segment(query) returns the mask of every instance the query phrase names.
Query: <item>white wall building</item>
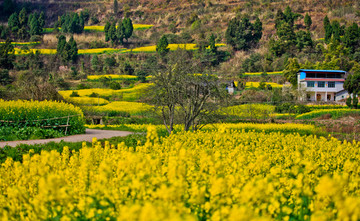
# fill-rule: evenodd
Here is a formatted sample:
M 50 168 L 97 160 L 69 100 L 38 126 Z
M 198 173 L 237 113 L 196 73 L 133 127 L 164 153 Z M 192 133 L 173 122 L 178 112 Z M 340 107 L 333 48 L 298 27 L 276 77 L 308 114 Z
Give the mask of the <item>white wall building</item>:
M 306 90 L 306 97 L 302 100 L 313 101 L 323 101 L 327 102 L 334 101 L 340 101 L 348 97 L 348 92 L 344 89 L 343 84 L 344 86 L 345 76 L 346 72 L 341 70 L 316 70 L 300 69 L 298 73 L 298 90 Z

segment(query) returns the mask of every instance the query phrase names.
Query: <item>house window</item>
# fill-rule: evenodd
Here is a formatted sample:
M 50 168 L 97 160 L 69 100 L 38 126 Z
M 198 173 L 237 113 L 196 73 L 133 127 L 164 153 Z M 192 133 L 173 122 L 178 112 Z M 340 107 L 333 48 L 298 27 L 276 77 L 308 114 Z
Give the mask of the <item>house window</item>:
M 314 87 L 314 83 L 316 82 L 310 81 L 307 82 L 307 87 Z
M 335 88 L 335 82 L 328 82 L 328 88 Z
M 325 87 L 325 82 L 323 81 L 319 81 L 318 83 L 318 87 L 323 87 L 321 88 Z

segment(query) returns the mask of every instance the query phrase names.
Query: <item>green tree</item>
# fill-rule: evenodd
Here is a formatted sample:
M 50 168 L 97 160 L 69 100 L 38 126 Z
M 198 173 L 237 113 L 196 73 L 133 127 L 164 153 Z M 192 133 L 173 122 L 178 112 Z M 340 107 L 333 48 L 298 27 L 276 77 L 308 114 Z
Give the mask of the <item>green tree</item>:
M 114 46 L 116 44 L 118 39 L 117 40 L 116 31 L 116 21 L 114 21 L 111 25 L 108 31 L 108 36 Z
M 63 53 L 65 46 L 67 42 L 66 41 L 66 37 L 64 35 L 60 35 L 58 38 L 57 50 L 57 54 L 60 55 Z
M 100 71 L 102 68 L 101 62 L 98 56 L 98 54 L 97 56 L 96 54 L 92 56 L 91 61 L 91 66 L 94 71 Z
M 330 42 L 332 34 L 332 27 L 330 23 L 330 21 L 328 17 L 329 16 L 325 16 L 324 21 L 323 19 L 323 23 L 325 31 L 325 42 L 328 43 Z
M 44 12 L 42 11 L 39 16 L 38 20 L 41 30 L 44 28 L 45 24 L 45 18 L 46 20 Z
M 286 21 L 285 18 L 285 16 L 283 12 L 281 11 L 283 10 L 278 9 L 275 19 L 275 28 L 277 29 L 280 25 L 282 23 Z
M 344 89 L 348 91 L 350 95 L 351 93 L 352 95 L 352 105 L 351 102 L 351 98 L 348 100 L 350 100 L 349 104 L 350 103 L 353 108 L 357 108 L 357 103 L 358 105 L 357 99 L 358 101 L 358 95 L 360 91 L 360 68 L 353 73 L 354 74 L 349 74 L 344 83 Z
M 121 44 L 123 44 L 125 36 L 125 28 L 123 24 L 123 21 L 121 20 L 119 20 L 118 25 L 116 31 L 116 36 L 120 43 Z
M 254 32 L 253 36 L 255 41 L 258 42 L 262 37 L 262 33 L 263 29 L 262 27 L 262 23 L 258 17 L 257 17 L 253 25 Z
M 312 23 L 312 20 L 308 13 L 307 12 L 304 18 L 304 23 L 306 27 L 307 30 L 309 31 L 311 27 Z
M 30 35 L 40 35 L 42 33 L 42 29 L 36 16 L 32 16 L 30 24 Z
M 70 48 L 68 53 L 69 55 L 69 60 L 74 61 L 72 62 L 76 62 L 78 54 L 78 50 L 76 41 L 74 40 L 73 35 L 69 40 L 68 45 L 69 43 Z
M 247 50 L 251 48 L 254 44 L 258 43 L 262 35 L 262 25 L 259 19 L 253 24 L 250 21 L 248 17 L 244 16 L 242 19 L 236 17 L 229 22 L 228 27 L 226 31 L 225 36 L 227 43 L 231 45 L 235 50 Z
M 157 53 L 162 57 L 164 57 L 169 51 L 168 45 L 168 41 L 165 35 L 163 35 L 159 40 L 157 44 L 156 49 Z
M 359 41 L 360 35 L 360 30 L 357 24 L 355 23 L 354 23 L 348 27 L 345 32 L 344 39 L 344 45 L 348 48 L 350 49 L 350 53 L 354 53 L 357 47 L 359 47 L 360 43 L 360 39 Z
M 27 12 L 25 8 L 22 8 L 21 12 L 20 10 L 18 21 L 19 19 L 19 25 L 20 29 L 22 27 L 26 27 L 27 23 L 27 18 L 28 20 L 27 13 Z
M 110 39 L 109 34 L 109 30 L 111 25 L 109 21 L 107 21 L 104 27 L 105 39 L 105 40 L 107 43 Z
M 128 40 L 132 35 L 133 31 L 133 26 L 132 22 L 130 18 L 125 18 L 122 23 L 124 28 L 124 37 L 126 40 L 127 42 Z
M 276 31 L 276 34 L 278 38 L 276 41 L 274 38 L 270 39 L 269 43 L 270 49 L 273 54 L 277 56 L 280 56 L 287 52 L 292 52 L 292 48 L 296 45 L 296 34 L 295 34 L 293 26 L 286 22 L 282 22 L 278 27 Z
M 331 24 L 332 30 L 332 37 L 334 41 L 340 42 L 340 23 L 338 21 L 334 20 L 334 22 L 333 20 Z
M 289 24 L 290 26 L 294 26 L 295 21 L 302 15 L 292 12 L 291 8 L 288 5 L 284 11 L 285 22 Z
M 302 30 L 301 30 L 297 32 L 296 35 L 297 44 L 296 45 L 299 50 L 303 49 L 305 47 L 313 47 L 313 42 L 311 37 L 311 33 L 308 31 L 306 32 Z
M 5 69 L 11 69 L 14 67 L 13 63 L 15 60 L 15 54 L 14 48 L 9 39 L 7 39 L 4 44 L 0 44 L 0 68 Z
M 18 15 L 16 12 L 12 14 L 11 15 L 8 20 L 8 26 L 13 34 L 16 35 L 17 35 L 17 33 L 19 29 L 19 24 Z
M 288 81 L 291 83 L 294 88 L 297 88 L 297 74 L 300 68 L 300 66 L 298 62 L 297 58 L 289 58 L 288 63 L 283 73 L 287 80 Z

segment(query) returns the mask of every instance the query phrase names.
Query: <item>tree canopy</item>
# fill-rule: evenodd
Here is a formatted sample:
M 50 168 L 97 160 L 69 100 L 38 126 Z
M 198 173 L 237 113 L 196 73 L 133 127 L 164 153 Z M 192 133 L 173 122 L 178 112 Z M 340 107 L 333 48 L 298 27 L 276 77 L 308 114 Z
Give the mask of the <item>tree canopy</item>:
M 262 36 L 262 25 L 261 21 L 257 18 L 255 22 L 251 23 L 248 17 L 246 16 L 245 16 L 241 18 L 238 17 L 234 18 L 229 22 L 228 27 L 225 34 L 226 42 L 232 46 L 235 50 L 247 50 L 254 46 L 257 42 L 258 43 Z

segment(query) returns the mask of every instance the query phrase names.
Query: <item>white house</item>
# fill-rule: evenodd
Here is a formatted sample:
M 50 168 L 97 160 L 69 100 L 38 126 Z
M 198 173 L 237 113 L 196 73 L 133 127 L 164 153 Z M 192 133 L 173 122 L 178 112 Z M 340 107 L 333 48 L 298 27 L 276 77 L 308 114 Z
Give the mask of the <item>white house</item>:
M 344 86 L 345 76 L 346 72 L 341 70 L 318 70 L 300 69 L 298 72 L 298 90 L 306 90 L 306 99 L 309 101 L 327 101 L 325 102 L 334 101 L 340 101 L 348 97 L 348 92 L 344 89 L 343 84 Z

